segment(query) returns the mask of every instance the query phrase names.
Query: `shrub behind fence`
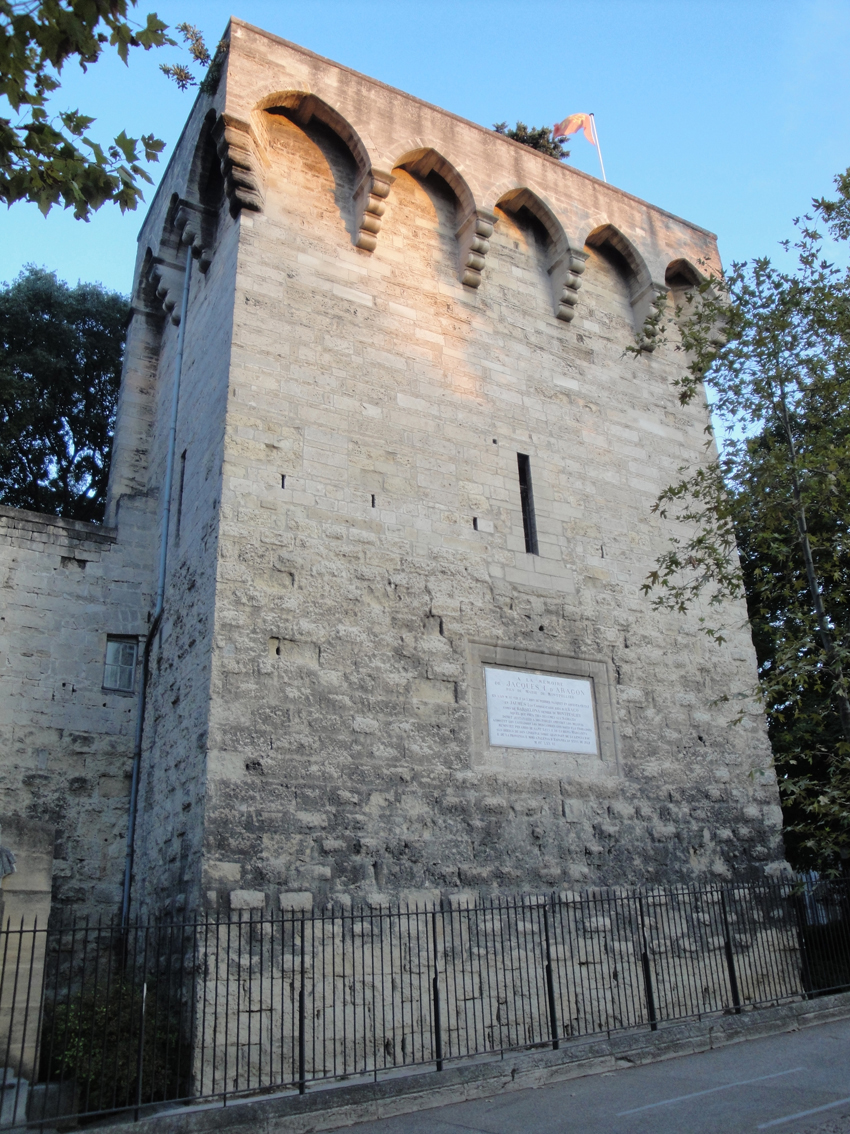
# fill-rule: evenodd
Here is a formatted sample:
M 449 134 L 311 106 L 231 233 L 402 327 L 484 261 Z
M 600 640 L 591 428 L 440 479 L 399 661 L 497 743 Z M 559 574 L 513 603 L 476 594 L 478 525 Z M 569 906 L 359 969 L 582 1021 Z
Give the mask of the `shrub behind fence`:
M 451 1061 L 499 1056 L 509 1051 L 558 1046 L 569 1039 L 770 1004 L 850 988 L 850 901 L 846 884 L 761 883 L 447 902 L 440 908 L 374 906 L 350 913 L 218 916 L 179 924 L 135 924 L 126 929 L 80 924 L 48 929 L 7 927 L 0 937 L 0 1041 L 4 1049 L 0 1126 L 140 1109 L 166 1103 L 305 1089 L 311 1084 L 443 1068 Z

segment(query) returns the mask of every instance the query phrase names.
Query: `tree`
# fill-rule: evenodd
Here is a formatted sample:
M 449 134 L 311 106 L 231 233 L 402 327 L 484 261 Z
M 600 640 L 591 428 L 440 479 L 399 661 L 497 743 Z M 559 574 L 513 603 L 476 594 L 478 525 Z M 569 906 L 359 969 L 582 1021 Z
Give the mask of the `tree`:
M 130 23 L 127 12 L 138 0 L 0 0 L 0 95 L 4 95 L 18 120 L 0 118 L 0 199 L 9 204 L 22 200 L 34 201 L 45 214 L 60 201 L 83 220 L 108 200 L 117 203 L 123 210 L 134 209 L 141 198 L 139 180 L 152 181 L 140 161 L 156 161 L 165 143 L 147 134 L 137 141 L 122 131 L 105 147 L 87 133 L 95 120 L 73 109 L 50 116 L 48 100 L 60 87 L 61 70 L 70 61 L 77 61 L 84 71 L 97 61 L 108 46 L 127 64 L 130 47 L 148 49 L 174 43 L 166 34 L 167 26 L 152 12 L 143 26 Z
M 850 171 L 837 179 L 838 200 L 813 202 L 813 214 L 797 223 L 794 269 L 783 272 L 767 259 L 733 265 L 724 282 L 708 279 L 680 298 L 673 320 L 662 305 L 654 314 L 635 350 L 667 340 L 674 325 L 681 331 L 678 346 L 688 361 L 677 382 L 681 403 L 688 404 L 705 386 L 723 436 L 720 452 L 699 469 L 681 468 L 681 479 L 661 493 L 655 510 L 683 523 L 644 584 L 656 607 L 682 611 L 701 601 L 719 614 L 726 600 L 745 594 L 758 657 L 760 694 L 767 713 L 785 811 L 787 851 L 797 865 L 832 870 L 850 853 L 850 598 L 850 545 L 850 272 L 827 260 L 826 238 L 813 226 L 824 220 L 836 241 L 850 237 Z M 707 613 L 702 616 L 705 631 L 722 642 L 724 629 Z
M 515 128 L 509 128 L 507 122 L 494 124 L 493 128 L 496 132 L 543 153 L 561 160 L 566 160 L 570 155 L 570 151 L 566 150 L 563 145 L 552 138 L 552 131 L 549 127 L 531 128 L 527 127 L 523 122 L 518 121 Z
M 165 144 L 150 133 L 134 140 L 122 130 L 109 144 L 100 143 L 89 134 L 95 119 L 73 109 L 50 114 L 50 98 L 59 88 L 64 65 L 75 60 L 85 72 L 108 49 L 114 49 L 126 65 L 131 48 L 152 49 L 177 43 L 166 34 L 168 29 L 155 13 L 148 14 L 143 25 L 127 19 L 138 0 L 0 0 L 0 95 L 5 96 L 17 120 L 0 117 L 0 199 L 9 206 L 20 200 L 35 202 L 45 215 L 58 203 L 73 209 L 77 218 L 86 220 L 107 201 L 118 204 L 122 211 L 135 209 L 142 198 L 141 182 L 153 183 L 142 162 L 156 162 Z M 184 23 L 177 26 L 194 62 L 209 70 L 200 85 L 202 91 L 215 92 L 228 45 L 222 40 L 211 57 L 198 28 Z M 198 83 L 188 67 L 180 63 L 161 65 L 161 70 L 183 90 Z
M 94 284 L 80 284 L 73 289 L 49 272 L 29 265 L 11 285 L 0 285 L 0 501 L 8 505 L 85 521 L 102 519 L 109 469 L 111 438 L 121 372 L 124 339 L 130 307 L 126 298 Z

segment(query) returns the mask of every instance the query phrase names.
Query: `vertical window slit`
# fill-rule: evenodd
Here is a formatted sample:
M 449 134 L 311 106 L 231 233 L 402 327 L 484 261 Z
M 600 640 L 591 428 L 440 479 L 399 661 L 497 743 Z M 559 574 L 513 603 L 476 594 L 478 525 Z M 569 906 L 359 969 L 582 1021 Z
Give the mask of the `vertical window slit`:
M 527 454 L 518 453 L 517 457 L 524 535 L 526 552 L 535 555 L 539 554 L 530 465 L 530 460 Z

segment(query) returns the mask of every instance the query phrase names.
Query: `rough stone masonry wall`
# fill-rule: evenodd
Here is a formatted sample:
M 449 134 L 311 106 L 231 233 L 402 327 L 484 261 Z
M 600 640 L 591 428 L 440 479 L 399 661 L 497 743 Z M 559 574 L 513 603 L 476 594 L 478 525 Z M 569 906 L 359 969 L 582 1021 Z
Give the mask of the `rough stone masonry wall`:
M 752 686 L 755 664 L 748 629 L 738 629 L 721 649 L 698 634 L 698 611 L 681 618 L 653 612 L 639 586 L 669 534 L 649 506 L 679 465 L 702 454 L 705 407 L 680 408 L 670 382 L 675 370 L 672 353 L 636 359 L 622 355 L 635 333 L 628 289 L 616 260 L 590 248 L 579 316 L 569 326 L 553 317 L 542 230 L 532 216 L 499 211 L 483 282 L 476 292 L 458 282 L 455 201 L 441 178 L 418 178 L 398 168 L 376 250 L 370 256 L 351 247 L 354 162 L 331 133 L 278 115 L 269 117 L 265 212 L 242 222 L 223 480 L 206 806 L 205 885 L 210 899 L 229 890 L 254 891 L 233 901 L 261 901 L 292 891 L 361 896 L 470 888 L 512 890 L 754 874 L 781 856 L 776 790 L 762 721 L 756 716 L 732 730 L 715 697 Z M 477 737 L 474 711 L 487 643 L 511 649 L 502 659 L 523 668 L 579 672 L 591 662 L 614 698 L 615 751 L 607 761 L 492 751 Z M 541 555 L 524 552 L 516 453 L 530 455 Z
M 210 268 L 204 275 L 193 264 L 177 424 L 175 473 L 162 630 L 152 650 L 140 783 L 140 806 L 133 893 L 134 911 L 143 917 L 152 912 L 179 915 L 186 905 L 198 906 L 208 716 L 223 436 L 229 361 L 238 224 L 224 214 Z M 167 427 L 174 377 L 177 329 L 166 322 L 155 384 L 154 424 L 148 472 L 150 488 L 159 498 L 166 460 Z
M 0 675 L 0 815 L 5 829 L 10 816 L 53 825 L 56 835 L 52 898 L 59 907 L 73 905 L 82 912 L 111 916 L 120 904 L 127 829 L 127 814 L 136 696 L 102 689 L 107 634 L 143 635 L 150 598 L 139 533 L 126 523 L 120 547 L 113 529 L 0 506 L 0 559 L 3 599 Z

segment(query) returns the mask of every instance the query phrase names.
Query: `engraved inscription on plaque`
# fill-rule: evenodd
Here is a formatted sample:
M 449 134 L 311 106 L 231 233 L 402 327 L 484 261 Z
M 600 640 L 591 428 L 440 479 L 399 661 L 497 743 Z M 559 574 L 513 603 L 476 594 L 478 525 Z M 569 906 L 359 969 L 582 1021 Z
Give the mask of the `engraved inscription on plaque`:
M 591 680 L 485 667 L 487 706 L 490 746 L 598 755 L 598 747 L 594 716 L 592 684 Z

